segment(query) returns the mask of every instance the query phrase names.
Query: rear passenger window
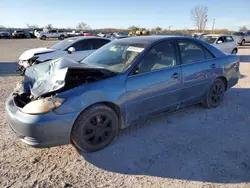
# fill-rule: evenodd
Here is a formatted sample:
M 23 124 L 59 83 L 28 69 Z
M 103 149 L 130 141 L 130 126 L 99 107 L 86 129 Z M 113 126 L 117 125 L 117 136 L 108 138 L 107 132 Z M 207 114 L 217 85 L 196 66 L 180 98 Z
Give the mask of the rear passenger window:
M 181 60 L 182 58 L 182 64 L 186 64 L 198 62 L 207 60 L 212 59 L 215 57 L 206 49 L 199 44 L 195 42 L 191 41 L 186 41 L 182 40 L 184 41 L 178 41 L 178 45 L 180 50 Z
M 230 42 L 234 41 L 232 37 L 230 36 L 226 36 L 225 39 L 226 37 L 226 42 Z
M 101 39 L 94 39 L 90 40 L 92 44 L 91 45 L 93 50 L 98 49 L 104 45 L 110 42 L 109 40 Z
M 91 50 L 91 47 L 89 45 L 89 40 L 82 40 L 80 41 L 79 41 L 73 44 L 72 47 L 74 47 L 76 50 L 77 51 Z

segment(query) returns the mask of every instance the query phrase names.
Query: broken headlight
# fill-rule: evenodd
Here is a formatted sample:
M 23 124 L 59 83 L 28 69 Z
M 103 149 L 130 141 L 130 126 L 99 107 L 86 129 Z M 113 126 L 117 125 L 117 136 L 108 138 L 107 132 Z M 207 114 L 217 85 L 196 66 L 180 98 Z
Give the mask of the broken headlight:
M 50 111 L 56 108 L 57 108 L 62 105 L 62 103 L 66 100 L 61 98 L 51 97 L 53 98 L 48 98 L 40 99 L 33 101 L 25 105 L 22 109 L 23 112 L 29 114 L 42 114 Z

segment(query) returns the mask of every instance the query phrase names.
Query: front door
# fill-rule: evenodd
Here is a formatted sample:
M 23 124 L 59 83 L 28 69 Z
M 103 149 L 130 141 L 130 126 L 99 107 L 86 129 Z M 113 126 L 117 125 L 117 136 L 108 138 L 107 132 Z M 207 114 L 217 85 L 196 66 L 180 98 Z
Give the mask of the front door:
M 219 65 L 215 58 L 207 49 L 197 42 L 185 39 L 187 40 L 178 40 L 178 44 L 180 52 L 181 57 L 182 69 L 183 81 L 182 79 L 183 89 L 183 94 L 182 99 L 184 104 L 190 104 L 198 102 L 202 99 L 207 92 L 216 76 L 219 70 Z
M 175 108 L 179 105 L 181 93 L 182 93 L 181 82 L 182 77 L 181 68 L 177 60 L 175 43 L 170 41 L 166 41 L 157 44 L 143 57 L 139 64 L 137 68 L 132 75 L 128 76 L 126 83 L 127 99 L 128 101 L 127 106 L 127 110 L 129 117 L 129 123 L 132 123 L 138 120 L 143 119 L 147 117 L 170 109 Z
M 224 37 L 219 37 L 216 42 L 215 47 L 222 51 L 222 52 L 227 53 L 228 53 L 227 46 L 226 42 Z
M 76 61 L 79 61 L 83 59 L 95 51 L 93 50 L 92 49 L 90 44 L 90 40 L 88 39 L 84 39 L 86 40 L 82 40 L 78 41 L 71 46 L 69 47 L 74 47 L 75 49 L 75 51 L 71 53 L 69 53 L 65 56 Z

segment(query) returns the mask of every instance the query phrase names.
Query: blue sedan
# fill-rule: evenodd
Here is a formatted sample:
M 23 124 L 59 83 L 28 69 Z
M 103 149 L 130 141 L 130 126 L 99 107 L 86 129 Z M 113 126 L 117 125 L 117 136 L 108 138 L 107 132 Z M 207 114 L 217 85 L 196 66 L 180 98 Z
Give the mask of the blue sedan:
M 169 36 L 149 36 L 145 37 L 135 37 L 117 40 L 107 44 L 80 62 L 74 61 L 66 58 L 62 58 L 33 66 L 28 68 L 23 81 L 19 83 L 6 101 L 6 109 L 11 128 L 23 142 L 34 147 L 48 147 L 71 143 L 81 151 L 94 151 L 99 150 L 109 145 L 116 136 L 118 131 L 134 123 L 164 112 L 176 110 L 195 103 L 201 103 L 208 108 L 215 108 L 220 104 L 226 91 L 238 82 L 240 75 L 239 68 L 240 64 L 239 59 L 236 55 L 227 55 L 205 42 L 187 37 Z

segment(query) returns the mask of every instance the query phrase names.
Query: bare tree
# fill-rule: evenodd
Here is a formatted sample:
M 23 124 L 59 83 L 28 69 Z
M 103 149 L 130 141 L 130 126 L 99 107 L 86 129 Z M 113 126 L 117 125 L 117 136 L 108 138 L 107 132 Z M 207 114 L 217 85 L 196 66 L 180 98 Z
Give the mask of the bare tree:
M 203 32 L 206 27 L 208 12 L 208 8 L 205 6 L 199 5 L 197 6 L 196 6 L 192 8 L 190 13 L 191 17 L 192 21 L 193 20 L 195 25 L 199 31 L 199 32 Z
M 44 28 L 49 30 L 50 29 L 54 28 L 53 27 L 52 24 L 49 24 L 44 27 Z
M 244 27 L 240 27 L 239 31 L 244 32 L 248 31 L 248 30 L 246 26 L 242 26 Z
M 82 22 L 80 23 L 76 26 L 77 31 L 78 30 L 89 30 L 90 29 L 90 25 L 89 27 L 86 23 Z
M 27 28 L 32 29 L 39 28 L 39 26 L 35 24 L 31 24 L 30 26 L 30 24 L 26 24 Z

